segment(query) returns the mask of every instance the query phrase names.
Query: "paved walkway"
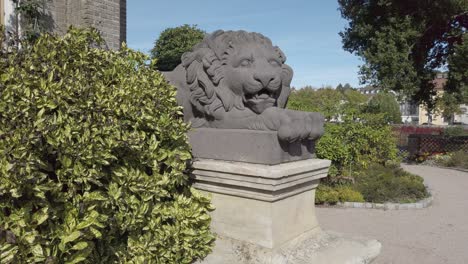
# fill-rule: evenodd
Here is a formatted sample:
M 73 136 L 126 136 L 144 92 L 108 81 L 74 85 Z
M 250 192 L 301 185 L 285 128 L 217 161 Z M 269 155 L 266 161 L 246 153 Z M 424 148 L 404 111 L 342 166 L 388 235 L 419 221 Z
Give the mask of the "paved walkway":
M 323 230 L 331 230 L 355 236 L 363 236 L 379 240 L 382 244 L 382 251 L 380 255 L 373 263 L 378 264 L 396 263 L 401 264 L 440 264 L 444 263 L 457 264 L 463 264 L 468 263 L 468 173 L 454 170 L 415 165 L 404 165 L 405 170 L 424 177 L 426 185 L 428 185 L 434 197 L 433 205 L 424 209 L 387 211 L 372 209 L 361 209 L 317 208 L 317 216 Z

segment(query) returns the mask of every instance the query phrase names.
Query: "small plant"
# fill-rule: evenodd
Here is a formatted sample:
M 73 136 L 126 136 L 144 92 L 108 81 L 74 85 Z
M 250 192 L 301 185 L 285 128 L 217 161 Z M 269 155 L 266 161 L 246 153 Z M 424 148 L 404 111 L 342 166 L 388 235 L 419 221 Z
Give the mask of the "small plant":
M 462 150 L 454 152 L 448 153 L 444 155 L 436 155 L 432 157 L 432 159 L 435 163 L 436 165 L 448 167 L 456 167 L 461 168 L 468 169 L 468 152 Z
M 332 205 L 341 202 L 364 202 L 364 198 L 363 198 L 362 194 L 355 190 L 350 186 L 346 185 L 330 186 L 324 184 L 320 184 L 316 190 L 316 194 L 315 203 L 318 204 L 328 204 Z

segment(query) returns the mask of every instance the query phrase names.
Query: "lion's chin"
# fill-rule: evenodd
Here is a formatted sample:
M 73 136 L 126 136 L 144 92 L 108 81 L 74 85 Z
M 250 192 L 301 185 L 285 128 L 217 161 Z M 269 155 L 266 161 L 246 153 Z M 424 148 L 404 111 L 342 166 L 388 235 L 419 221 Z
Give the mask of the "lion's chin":
M 254 112 L 258 114 L 260 114 L 265 110 L 270 107 L 272 107 L 275 105 L 276 101 L 276 99 L 269 97 L 270 98 L 262 99 L 255 99 L 257 98 L 250 99 L 245 102 L 245 105 Z

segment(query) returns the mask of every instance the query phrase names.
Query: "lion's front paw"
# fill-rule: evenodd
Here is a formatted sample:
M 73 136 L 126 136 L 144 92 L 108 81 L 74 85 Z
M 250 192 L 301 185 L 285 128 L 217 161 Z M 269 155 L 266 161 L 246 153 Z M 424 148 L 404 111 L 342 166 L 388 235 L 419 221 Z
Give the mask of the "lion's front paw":
M 323 115 L 319 113 L 299 112 L 300 111 L 285 110 L 285 114 L 281 120 L 280 126 L 278 130 L 278 136 L 280 140 L 284 140 L 290 142 L 306 139 L 315 139 L 319 137 L 323 134 L 324 130 L 323 126 L 324 124 L 324 119 Z

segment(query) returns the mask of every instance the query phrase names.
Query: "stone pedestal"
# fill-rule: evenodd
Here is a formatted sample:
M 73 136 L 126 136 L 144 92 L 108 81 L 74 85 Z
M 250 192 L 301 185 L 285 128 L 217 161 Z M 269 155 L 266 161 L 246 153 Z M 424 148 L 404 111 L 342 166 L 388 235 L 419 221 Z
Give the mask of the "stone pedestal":
M 312 159 L 273 165 L 251 164 L 247 163 L 210 160 L 198 160 L 193 163 L 193 174 L 196 180 L 194 188 L 212 193 L 212 202 L 216 209 L 213 213 L 212 230 L 219 235 L 252 243 L 268 248 L 276 248 L 304 233 L 318 227 L 314 208 L 315 191 L 320 179 L 326 177 L 330 161 L 326 160 Z
M 196 159 L 192 165 L 192 176 L 195 180 L 194 187 L 211 194 L 212 202 L 216 209 L 212 214 L 212 229 L 218 236 L 214 250 L 202 263 L 217 264 L 231 264 L 256 263 L 260 264 L 313 263 L 366 263 L 376 256 L 380 250 L 380 244 L 376 241 L 369 241 L 361 239 L 347 239 L 335 234 L 325 233 L 320 230 L 315 214 L 315 190 L 321 178 L 326 177 L 330 161 L 317 159 L 310 159 L 295 161 L 273 165 L 204 159 Z

